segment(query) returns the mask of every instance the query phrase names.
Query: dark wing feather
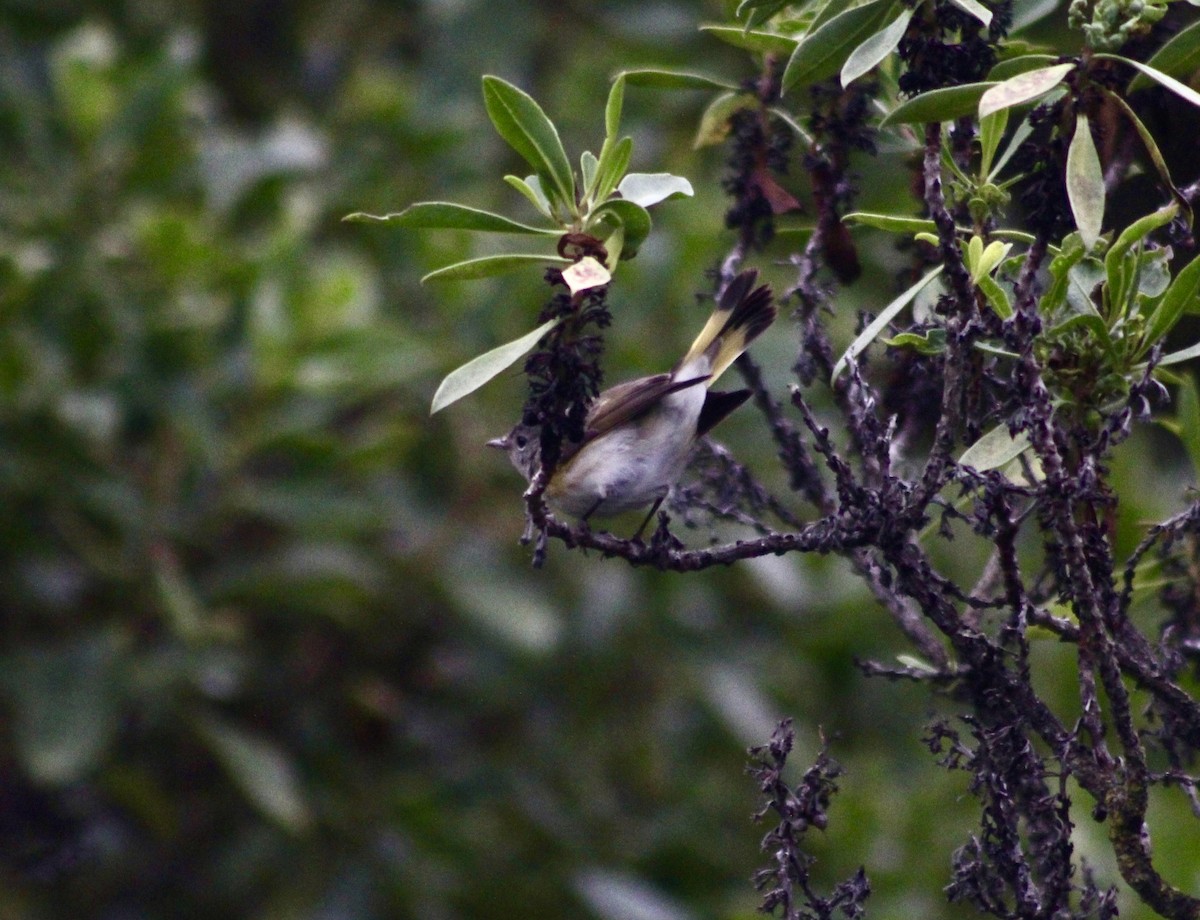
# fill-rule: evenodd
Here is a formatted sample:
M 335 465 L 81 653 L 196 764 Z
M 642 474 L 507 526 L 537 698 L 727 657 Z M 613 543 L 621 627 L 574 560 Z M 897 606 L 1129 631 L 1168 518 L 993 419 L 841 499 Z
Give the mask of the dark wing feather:
M 621 425 L 634 420 L 671 393 L 693 386 L 704 384 L 710 378 L 706 375 L 677 381 L 671 374 L 663 373 L 618 384 L 602 392 L 590 409 L 585 424 L 584 444 L 595 439 Z
M 730 392 L 708 391 L 705 402 L 698 420 L 697 429 L 697 437 L 703 437 L 716 425 L 750 398 L 752 394 L 751 390 L 746 389 Z

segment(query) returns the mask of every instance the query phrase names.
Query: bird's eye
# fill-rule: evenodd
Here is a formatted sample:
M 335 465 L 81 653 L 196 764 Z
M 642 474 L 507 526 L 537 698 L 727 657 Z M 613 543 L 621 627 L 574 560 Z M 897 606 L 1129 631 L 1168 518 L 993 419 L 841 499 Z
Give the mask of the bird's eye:
M 520 434 L 515 437 L 514 442 L 517 449 L 521 450 L 525 449 L 528 443 L 528 439 L 524 434 Z

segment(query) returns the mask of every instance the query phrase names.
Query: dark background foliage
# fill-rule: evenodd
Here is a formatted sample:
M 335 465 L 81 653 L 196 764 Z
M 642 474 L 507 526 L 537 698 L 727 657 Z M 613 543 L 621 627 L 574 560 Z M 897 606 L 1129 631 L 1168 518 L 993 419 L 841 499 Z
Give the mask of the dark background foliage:
M 970 907 L 946 905 L 951 856 L 978 819 L 966 776 L 937 768 L 921 739 L 938 703 L 922 688 L 863 677 L 855 658 L 894 659 L 906 643 L 841 560 L 773 558 L 689 577 L 647 572 L 553 547 L 544 570 L 530 570 L 516 475 L 480 445 L 516 418 L 524 381 L 508 376 L 431 420 L 428 397 L 446 369 L 531 327 L 544 290 L 536 278 L 514 277 L 461 287 L 418 287 L 425 270 L 468 254 L 466 237 L 341 224 L 343 214 L 430 199 L 512 203 L 498 176 L 519 168 L 485 121 L 478 76 L 495 72 L 533 92 L 564 130 L 569 150 L 598 142 L 609 75 L 621 66 L 704 64 L 744 78 L 740 56 L 694 30 L 721 6 L 683 3 L 287 2 L 283 0 L 86 3 L 5 0 L 0 12 L 0 900 L 3 917 L 514 917 L 687 918 L 752 916 L 759 899 L 749 879 L 759 864 L 758 782 L 745 773 L 746 747 L 764 742 L 781 716 L 795 717 L 797 772 L 817 757 L 822 727 L 844 771 L 825 832 L 811 838 L 814 878 L 827 888 L 867 866 L 875 916 L 965 916 Z M 704 316 L 693 297 L 730 241 L 722 228 L 721 152 L 690 149 L 702 97 L 630 90 L 626 108 L 637 168 L 689 175 L 698 196 L 656 211 L 656 231 L 623 277 L 607 352 L 610 379 L 670 366 Z M 1144 427 L 1113 461 L 1123 490 L 1117 543 L 1128 553 L 1141 525 L 1180 508 L 1192 475 L 1171 438 Z M 1183 888 L 1200 882 L 1195 831 L 1181 793 L 1154 814 L 1160 869 Z M 840 298 L 836 326 L 849 341 L 857 305 L 888 298 L 902 260 L 884 240 L 863 252 L 866 274 Z M 1040 684 L 1069 700 L 1076 689 L 1073 652 L 1047 641 L 1033 649 Z M 894 200 L 908 193 L 900 157 L 885 153 L 861 173 L 866 200 Z M 772 455 L 764 433 L 735 417 L 722 433 L 747 461 Z M 791 345 L 783 323 L 755 349 L 773 380 L 785 380 Z M 1100 828 L 1079 827 L 1075 841 L 1107 885 L 1117 880 Z M 966 536 L 949 547 L 946 563 L 977 572 L 987 548 Z

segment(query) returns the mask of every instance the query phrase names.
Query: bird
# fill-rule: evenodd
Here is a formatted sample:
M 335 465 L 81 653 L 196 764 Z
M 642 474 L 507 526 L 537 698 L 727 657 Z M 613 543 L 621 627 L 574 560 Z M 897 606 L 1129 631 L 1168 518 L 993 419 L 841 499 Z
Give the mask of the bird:
M 720 295 L 714 311 L 681 360 L 670 371 L 623 382 L 602 391 L 587 408 L 582 441 L 563 441 L 559 462 L 552 471 L 544 495 L 550 507 L 586 522 L 594 515 L 609 516 L 651 505 L 649 513 L 632 539 L 637 539 L 684 471 L 696 441 L 749 398 L 752 391 L 715 392 L 710 386 L 776 318 L 777 312 L 769 285 L 757 285 L 757 271 L 745 270 L 732 279 Z M 540 469 L 540 426 L 520 423 L 502 437 L 489 440 L 486 445 L 506 452 L 515 468 L 530 482 Z

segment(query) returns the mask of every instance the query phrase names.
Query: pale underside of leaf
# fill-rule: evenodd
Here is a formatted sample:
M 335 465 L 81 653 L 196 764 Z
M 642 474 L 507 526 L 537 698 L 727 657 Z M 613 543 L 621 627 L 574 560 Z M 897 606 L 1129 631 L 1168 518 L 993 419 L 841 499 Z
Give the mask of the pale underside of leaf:
M 842 68 L 840 78 L 843 87 L 847 86 L 856 79 L 869 72 L 895 50 L 903 37 L 913 15 L 914 9 L 906 8 L 887 27 L 871 36 L 858 45 L 847 59 Z
M 1003 81 L 985 92 L 979 102 L 979 117 L 982 118 L 996 111 L 1033 100 L 1054 88 L 1076 66 L 1072 63 L 1065 63 L 1022 73 Z
M 534 346 L 559 321 L 556 317 L 517 339 L 497 347 L 469 361 L 446 376 L 439 386 L 432 400 L 430 415 L 434 414 L 472 392 L 508 368 Z
M 835 364 L 831 376 L 831 381 L 835 381 L 844 368 L 870 345 L 896 316 L 931 282 L 941 274 L 942 267 L 938 266 L 888 304 L 851 344 Z
M 1081 237 L 1088 250 L 1095 244 L 1101 232 L 1105 207 L 1105 189 L 1103 171 L 1091 132 L 1088 117 L 1080 112 L 1077 116 L 1075 132 L 1069 147 L 1066 166 L 1066 184 L 1069 202 Z

